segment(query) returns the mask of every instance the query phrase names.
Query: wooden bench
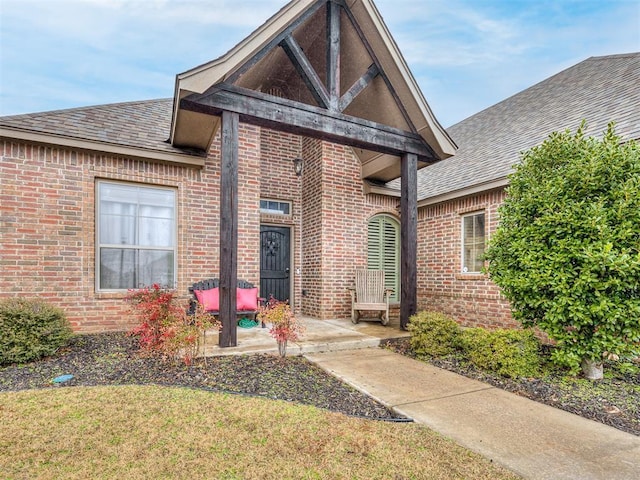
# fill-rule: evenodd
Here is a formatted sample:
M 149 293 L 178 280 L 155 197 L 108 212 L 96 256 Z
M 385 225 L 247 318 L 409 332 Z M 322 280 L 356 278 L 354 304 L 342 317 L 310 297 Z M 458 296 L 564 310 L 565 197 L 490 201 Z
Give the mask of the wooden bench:
M 213 315 L 219 316 L 219 278 L 212 278 L 194 283 L 188 290 L 194 296 L 190 301 L 189 313 L 195 313 L 198 303 L 202 304 L 207 312 Z M 236 298 L 237 316 L 250 317 L 255 320 L 259 306 L 264 300 L 258 297 L 258 288 L 251 283 L 241 279 L 237 280 Z

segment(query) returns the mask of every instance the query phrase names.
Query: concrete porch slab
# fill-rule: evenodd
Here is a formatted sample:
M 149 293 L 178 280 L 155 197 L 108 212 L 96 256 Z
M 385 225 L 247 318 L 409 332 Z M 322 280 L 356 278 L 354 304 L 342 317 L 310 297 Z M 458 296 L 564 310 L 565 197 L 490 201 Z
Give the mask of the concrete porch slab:
M 409 335 L 408 332 L 400 330 L 399 323 L 391 323 L 385 327 L 378 322 L 362 321 L 356 325 L 347 319 L 318 320 L 311 317 L 302 317 L 301 320 L 306 329 L 304 334 L 298 342 L 289 342 L 287 349 L 287 355 L 300 355 L 310 353 L 333 351 L 351 350 L 365 348 L 378 347 L 382 339 L 405 337 Z M 238 327 L 237 333 L 237 346 L 224 348 L 218 347 L 218 337 L 217 332 L 210 331 L 205 335 L 204 356 L 215 356 L 249 354 L 278 354 L 277 342 L 269 335 L 269 328 L 262 328 L 258 326 L 248 329 Z

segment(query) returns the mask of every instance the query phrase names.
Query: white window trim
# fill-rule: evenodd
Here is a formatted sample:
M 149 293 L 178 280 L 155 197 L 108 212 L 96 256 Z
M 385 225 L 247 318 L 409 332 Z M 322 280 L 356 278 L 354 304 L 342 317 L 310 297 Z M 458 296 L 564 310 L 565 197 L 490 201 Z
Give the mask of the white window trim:
M 486 210 L 480 210 L 467 213 L 460 216 L 460 272 L 464 275 L 477 275 L 482 274 L 482 271 L 471 271 L 465 270 L 465 230 L 464 226 L 465 222 L 465 218 L 479 215 L 483 215 L 485 220 L 484 227 L 485 251 L 488 237 L 487 239 L 487 214 Z
M 95 277 L 94 281 L 95 287 L 95 291 L 99 293 L 111 293 L 126 292 L 128 289 L 109 289 L 101 288 L 100 283 L 100 249 L 103 245 L 100 242 L 100 208 L 101 204 L 100 189 L 100 185 L 107 184 L 123 185 L 127 186 L 160 189 L 174 192 L 174 219 L 175 225 L 173 239 L 174 262 L 173 269 L 173 285 L 167 286 L 173 288 L 177 285 L 178 249 L 178 193 L 176 188 L 172 187 L 154 184 L 143 184 L 131 182 L 117 181 L 105 179 L 96 179 L 94 190 L 95 206 L 95 216 L 94 220 L 95 236 L 95 244 L 94 265 Z M 164 247 L 154 247 L 150 246 L 144 248 L 148 250 L 167 250 L 170 248 Z M 123 245 L 117 245 L 121 248 Z M 104 245 L 109 247 L 109 244 Z
M 284 213 L 279 210 L 274 210 L 264 209 L 260 207 L 259 209 L 262 214 L 278 215 L 288 217 L 292 217 L 293 206 L 291 201 L 286 200 L 282 200 L 270 198 L 260 198 L 260 202 L 276 202 L 282 204 L 287 204 L 289 207 L 289 213 Z

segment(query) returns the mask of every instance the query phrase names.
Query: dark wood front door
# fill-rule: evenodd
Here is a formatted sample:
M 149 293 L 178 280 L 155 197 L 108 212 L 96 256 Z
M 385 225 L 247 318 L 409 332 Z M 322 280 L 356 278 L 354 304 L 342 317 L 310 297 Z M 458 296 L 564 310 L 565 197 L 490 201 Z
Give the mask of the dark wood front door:
M 260 229 L 261 259 L 260 257 L 260 297 L 268 299 L 272 296 L 278 300 L 284 301 L 289 300 L 290 294 L 290 228 L 262 225 Z

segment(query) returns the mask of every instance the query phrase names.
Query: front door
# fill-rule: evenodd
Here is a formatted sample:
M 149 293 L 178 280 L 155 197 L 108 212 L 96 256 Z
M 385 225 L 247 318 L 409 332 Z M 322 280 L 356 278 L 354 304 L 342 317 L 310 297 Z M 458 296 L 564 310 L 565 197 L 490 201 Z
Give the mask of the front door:
M 268 300 L 272 296 L 276 299 L 282 301 L 289 300 L 290 294 L 290 228 L 286 227 L 281 227 L 261 225 L 260 232 L 261 255 L 260 262 L 260 296 Z

